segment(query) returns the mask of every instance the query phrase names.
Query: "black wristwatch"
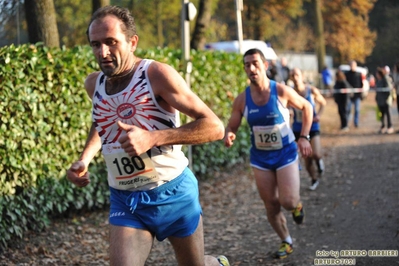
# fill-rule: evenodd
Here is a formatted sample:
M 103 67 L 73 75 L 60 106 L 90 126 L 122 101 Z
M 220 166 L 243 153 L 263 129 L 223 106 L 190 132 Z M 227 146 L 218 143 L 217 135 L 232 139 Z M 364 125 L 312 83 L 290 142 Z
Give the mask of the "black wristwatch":
M 310 140 L 310 136 L 308 135 L 300 135 L 299 138 L 303 138 L 308 140 L 309 142 Z

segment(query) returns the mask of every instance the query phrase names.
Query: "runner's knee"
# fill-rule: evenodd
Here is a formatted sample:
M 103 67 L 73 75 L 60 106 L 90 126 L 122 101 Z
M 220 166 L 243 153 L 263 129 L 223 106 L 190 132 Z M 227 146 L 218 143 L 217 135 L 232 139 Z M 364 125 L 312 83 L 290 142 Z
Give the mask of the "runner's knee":
M 292 196 L 288 196 L 281 198 L 280 199 L 280 203 L 283 208 L 287 210 L 291 210 L 295 209 L 298 203 L 299 199 L 298 197 L 291 195 Z
M 281 210 L 281 206 L 279 200 L 276 198 L 277 199 L 266 201 L 264 203 L 268 214 L 274 215 L 280 212 Z

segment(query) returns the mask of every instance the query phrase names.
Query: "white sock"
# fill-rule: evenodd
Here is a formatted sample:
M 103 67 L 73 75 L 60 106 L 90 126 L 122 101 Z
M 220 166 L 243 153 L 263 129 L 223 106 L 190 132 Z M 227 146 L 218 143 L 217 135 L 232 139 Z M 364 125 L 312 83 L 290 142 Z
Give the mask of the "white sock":
M 283 241 L 284 241 L 292 245 L 292 240 L 291 236 L 286 237 Z

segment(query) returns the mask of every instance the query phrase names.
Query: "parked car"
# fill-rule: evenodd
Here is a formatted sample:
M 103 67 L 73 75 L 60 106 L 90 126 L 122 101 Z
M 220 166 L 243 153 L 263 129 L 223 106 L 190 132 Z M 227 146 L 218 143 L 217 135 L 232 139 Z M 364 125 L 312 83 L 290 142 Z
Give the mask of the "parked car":
M 357 66 L 356 71 L 357 72 L 361 74 L 363 85 L 362 98 L 366 98 L 368 94 L 370 89 L 370 85 L 368 80 L 367 77 L 368 73 L 368 69 L 364 67 Z M 345 64 L 338 66 L 338 69 L 345 73 L 349 71 L 350 71 L 350 66 L 346 64 Z
M 269 47 L 266 43 L 266 42 L 258 40 L 243 40 L 242 45 L 242 50 L 244 54 L 247 50 L 254 48 L 261 50 L 267 60 L 277 60 L 278 57 L 273 48 Z M 236 39 L 232 41 L 227 41 L 208 43 L 205 46 L 205 50 L 211 50 L 240 53 L 239 52 L 239 43 Z

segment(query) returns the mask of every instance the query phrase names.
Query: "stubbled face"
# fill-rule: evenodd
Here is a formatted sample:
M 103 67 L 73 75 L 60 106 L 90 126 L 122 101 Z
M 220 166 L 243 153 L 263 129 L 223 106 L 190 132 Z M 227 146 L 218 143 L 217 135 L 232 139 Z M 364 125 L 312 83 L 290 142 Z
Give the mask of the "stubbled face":
M 114 16 L 110 15 L 100 19 L 93 21 L 89 28 L 89 35 L 90 43 L 93 52 L 102 71 L 109 77 L 119 74 L 128 69 L 131 60 L 133 60 L 133 53 L 135 50 L 137 43 L 137 36 L 134 36 L 130 41 L 126 41 L 126 37 L 121 28 L 122 22 Z
M 297 85 L 303 83 L 303 77 L 301 71 L 298 69 L 293 69 L 291 73 L 291 78 L 295 85 Z
M 256 85 L 258 85 L 262 83 L 266 77 L 266 72 L 268 64 L 267 62 L 263 62 L 259 54 L 255 54 L 251 55 L 248 55 L 244 57 L 244 69 L 250 82 Z

